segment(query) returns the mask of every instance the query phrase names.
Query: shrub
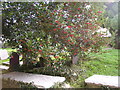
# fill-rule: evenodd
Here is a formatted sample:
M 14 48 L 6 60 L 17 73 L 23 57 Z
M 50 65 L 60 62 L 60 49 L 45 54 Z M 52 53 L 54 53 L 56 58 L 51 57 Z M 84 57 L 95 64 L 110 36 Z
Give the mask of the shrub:
M 29 65 L 30 63 L 31 62 L 37 60 L 37 59 L 39 55 L 41 56 L 48 61 L 47 64 L 52 63 L 56 69 L 57 71 L 57 67 L 61 68 L 60 64 L 62 60 L 59 58 L 62 58 L 66 60 L 73 60 L 74 57 L 78 55 L 78 56 L 82 58 L 87 54 L 84 53 L 97 52 L 98 52 L 101 46 L 103 45 L 104 41 L 99 33 L 96 33 L 96 30 L 100 24 L 103 18 L 102 17 L 104 10 L 101 8 L 99 9 L 94 6 L 98 4 L 94 3 L 86 2 L 81 2 L 77 3 L 77 2 L 58 3 L 48 2 L 50 3 L 38 2 L 34 2 L 29 3 L 27 2 L 23 3 L 15 2 L 11 2 L 9 3 L 4 3 L 2 4 L 4 9 L 3 10 L 3 32 L 4 36 L 11 45 L 17 47 L 20 54 L 22 54 L 23 59 L 23 64 Z M 59 63 L 54 63 L 54 59 L 51 59 L 51 54 L 56 61 L 57 62 Z M 18 14 L 21 13 L 23 14 Z

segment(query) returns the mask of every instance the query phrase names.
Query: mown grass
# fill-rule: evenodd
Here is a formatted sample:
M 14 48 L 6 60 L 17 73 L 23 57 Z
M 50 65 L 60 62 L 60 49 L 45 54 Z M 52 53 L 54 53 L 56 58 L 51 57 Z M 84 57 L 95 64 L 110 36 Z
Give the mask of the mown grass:
M 115 76 L 116 75 L 117 77 L 118 73 L 118 50 L 116 49 L 110 49 L 108 50 L 103 50 L 102 53 L 91 53 L 90 57 L 92 58 L 90 59 L 94 58 L 94 59 L 87 62 L 84 62 L 83 68 L 85 66 L 86 66 L 87 72 L 87 74 L 91 75 L 95 74 L 108 75 Z
M 102 52 L 96 53 L 91 53 L 89 57 L 86 61 L 82 61 L 82 64 L 80 65 L 80 69 L 84 70 L 83 71 L 79 76 L 79 77 L 76 82 L 77 83 L 71 82 L 73 83 L 69 83 L 74 87 L 76 88 L 79 87 L 84 87 L 84 80 L 89 77 L 95 74 L 100 75 L 105 75 L 114 76 L 118 76 L 118 58 L 119 54 L 118 56 L 119 53 L 118 53 L 120 50 L 114 49 L 110 49 L 106 50 L 102 50 Z
M 81 63 L 80 68 L 81 68 L 86 71 L 87 71 L 86 74 L 90 76 L 94 74 L 109 75 L 113 75 L 111 76 L 116 75 L 118 75 L 118 53 L 120 50 L 115 49 L 111 49 L 105 50 L 103 49 L 101 52 L 97 53 L 91 53 L 89 56 L 86 61 L 82 61 L 82 65 Z M 7 53 L 10 53 L 17 50 L 9 48 L 4 48 L 9 52 Z M 4 59 L 6 60 L 2 60 L 2 62 L 5 62 L 10 60 L 8 59 Z
M 6 60 L 1 60 L 0 63 L 1 64 L 4 62 L 6 62 L 10 60 L 8 59 L 4 59 Z
M 95 74 L 100 75 L 105 75 L 114 76 L 118 76 L 118 58 L 120 50 L 116 49 L 112 49 L 104 50 L 104 47 L 103 50 L 101 52 L 97 53 L 92 53 L 88 56 L 90 57 L 85 59 L 87 60 L 81 62 L 80 60 L 81 63 L 77 65 L 75 67 L 77 66 L 77 69 L 82 70 L 80 74 L 78 75 L 78 79 L 74 81 L 70 82 L 66 82 L 69 83 L 72 87 L 77 88 L 85 87 L 84 80 L 85 82 L 85 79 Z M 13 49 L 7 48 L 9 49 L 5 49 L 9 52 L 15 51 Z M 4 60 L 1 61 L 8 61 L 8 59 Z

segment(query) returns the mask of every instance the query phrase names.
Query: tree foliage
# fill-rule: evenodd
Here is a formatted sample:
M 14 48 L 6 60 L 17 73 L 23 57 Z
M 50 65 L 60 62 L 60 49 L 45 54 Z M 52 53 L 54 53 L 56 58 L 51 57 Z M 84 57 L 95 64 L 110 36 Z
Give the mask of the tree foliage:
M 113 2 L 111 3 L 106 3 L 105 5 L 107 6 L 105 16 L 107 18 L 107 22 L 105 24 L 106 28 L 110 29 L 112 33 L 113 30 L 115 33 L 115 30 L 118 30 L 118 3 L 117 2 Z M 111 30 L 111 28 L 112 28 L 112 29 Z
M 112 35 L 112 39 L 110 43 L 112 46 L 113 47 L 119 49 L 120 47 L 120 35 L 118 34 L 120 34 L 119 30 L 120 26 L 118 25 L 120 20 L 119 21 L 118 15 L 119 17 L 119 13 L 118 9 L 119 11 L 119 6 L 118 2 L 112 2 L 110 3 L 106 3 L 107 9 L 106 7 L 106 12 L 105 16 L 107 19 L 107 21 L 105 23 L 105 27 L 109 29 Z
M 85 56 L 87 52 L 87 54 L 94 51 L 95 52 L 99 51 L 101 45 L 102 46 L 104 42 L 104 41 L 100 34 L 95 32 L 97 30 L 99 25 L 101 25 L 102 18 L 102 14 L 104 13 L 103 9 L 99 8 L 100 9 L 96 8 L 95 4 L 87 2 L 83 2 L 75 3 L 71 2 L 67 3 L 56 3 L 48 2 L 50 3 L 40 2 L 27 2 L 23 3 L 15 2 L 10 2 L 6 3 L 3 3 L 3 31 L 4 37 L 6 40 L 7 38 L 9 43 L 13 46 L 18 48 L 18 52 L 22 54 L 23 56 L 23 60 L 27 62 L 25 63 L 31 62 L 37 59 L 38 56 L 41 56 L 48 60 L 47 65 L 50 66 L 52 62 L 53 66 L 57 65 L 59 61 L 59 65 L 63 64 L 65 60 L 70 59 L 71 59 L 77 55 L 81 57 Z

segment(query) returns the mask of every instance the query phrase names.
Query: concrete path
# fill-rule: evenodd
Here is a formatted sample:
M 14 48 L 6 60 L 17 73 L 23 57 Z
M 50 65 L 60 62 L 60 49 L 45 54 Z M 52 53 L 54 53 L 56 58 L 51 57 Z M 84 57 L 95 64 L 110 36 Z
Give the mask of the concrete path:
M 11 72 L 9 73 L 1 75 L 3 76 L 1 77 L 6 79 L 9 78 L 13 80 L 20 81 L 26 83 L 34 82 L 33 83 L 34 85 L 39 88 L 48 88 L 52 87 L 55 83 L 60 82 L 64 82 L 65 80 L 65 78 L 63 77 L 55 76 L 51 76 L 38 74 L 34 74 L 19 72 Z
M 112 76 L 98 75 L 94 75 L 90 77 L 85 80 L 85 83 L 87 83 L 88 87 L 95 88 L 95 87 L 106 86 L 113 88 L 120 88 L 120 83 L 118 83 L 118 78 L 120 78 L 119 76 Z
M 3 60 L 8 58 L 9 56 L 7 50 L 3 49 L 0 49 L 0 60 Z
M 0 65 L 0 71 L 3 70 L 7 70 L 9 67 L 8 66 Z

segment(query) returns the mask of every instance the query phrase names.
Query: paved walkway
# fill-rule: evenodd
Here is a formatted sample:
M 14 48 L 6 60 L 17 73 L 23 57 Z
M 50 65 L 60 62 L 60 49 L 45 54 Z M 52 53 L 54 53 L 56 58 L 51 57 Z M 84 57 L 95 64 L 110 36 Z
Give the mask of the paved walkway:
M 0 65 L 0 70 L 7 70 L 9 67 L 8 66 Z
M 3 49 L 0 49 L 0 60 L 4 60 L 8 58 L 9 56 L 7 50 Z
M 60 82 L 64 82 L 65 80 L 65 78 L 64 77 L 54 76 L 42 75 L 38 74 L 34 74 L 19 72 L 11 72 L 9 73 L 3 74 L 2 77 L 6 79 L 9 78 L 13 80 L 20 81 L 26 83 L 34 82 L 33 83 L 34 85 L 39 88 L 48 88 L 52 87 L 55 83 Z

